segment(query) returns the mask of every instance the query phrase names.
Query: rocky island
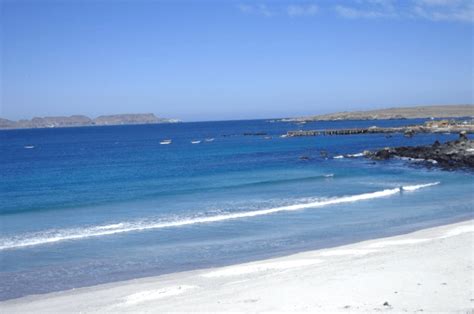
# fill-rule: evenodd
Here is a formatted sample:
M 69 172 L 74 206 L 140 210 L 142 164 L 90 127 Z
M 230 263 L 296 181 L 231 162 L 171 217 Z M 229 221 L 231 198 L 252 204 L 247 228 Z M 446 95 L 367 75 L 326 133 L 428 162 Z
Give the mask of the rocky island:
M 321 115 L 283 119 L 280 121 L 287 122 L 301 122 L 326 121 L 349 120 L 373 120 L 396 119 L 434 118 L 449 118 L 474 117 L 474 104 L 464 104 L 462 105 L 440 105 L 426 106 L 404 107 L 365 111 L 343 112 Z
M 127 114 L 107 115 L 103 115 L 93 119 L 83 115 L 62 116 L 48 117 L 36 117 L 29 120 L 24 120 L 14 121 L 0 118 L 0 129 L 17 129 L 40 128 L 73 127 L 100 126 L 123 125 L 149 124 L 168 123 L 180 122 L 177 120 L 156 117 L 153 113 L 147 113 L 145 114 Z
M 470 140 L 463 131 L 461 132 L 458 140 L 447 142 L 442 144 L 436 140 L 434 144 L 425 146 L 405 146 L 393 148 L 387 148 L 374 152 L 365 152 L 365 155 L 370 158 L 377 160 L 385 160 L 391 158 L 408 158 L 413 160 L 424 161 L 434 164 L 446 169 L 465 168 L 474 169 L 474 140 Z

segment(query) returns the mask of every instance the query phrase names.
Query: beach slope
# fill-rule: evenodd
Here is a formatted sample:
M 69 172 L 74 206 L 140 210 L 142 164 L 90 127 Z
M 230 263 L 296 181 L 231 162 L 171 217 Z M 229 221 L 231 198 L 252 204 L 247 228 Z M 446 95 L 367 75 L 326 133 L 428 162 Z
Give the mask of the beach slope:
M 433 311 L 442 312 L 468 312 L 474 308 L 474 250 L 474 220 L 427 229 L 404 235 L 367 241 L 339 247 L 301 253 L 284 257 L 225 267 L 180 273 L 109 284 L 38 296 L 32 296 L 0 303 L 0 309 L 2 313 L 101 312 L 194 312 L 205 311 L 220 312 L 229 311 L 252 312 L 273 311 L 340 312 L 372 312 L 376 311 L 409 312 Z

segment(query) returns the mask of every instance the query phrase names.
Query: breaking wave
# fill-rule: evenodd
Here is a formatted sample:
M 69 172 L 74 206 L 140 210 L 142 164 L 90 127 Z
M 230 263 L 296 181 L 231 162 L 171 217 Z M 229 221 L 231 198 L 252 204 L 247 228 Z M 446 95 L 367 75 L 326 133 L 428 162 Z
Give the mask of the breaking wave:
M 423 188 L 433 186 L 439 184 L 438 182 L 424 184 L 403 186 L 399 188 L 386 189 L 379 191 L 348 196 L 345 196 L 311 202 L 245 212 L 240 212 L 223 214 L 212 216 L 188 218 L 174 221 L 148 221 L 126 222 L 95 226 L 57 230 L 50 230 L 42 232 L 0 239 L 0 250 L 11 249 L 48 244 L 63 241 L 74 240 L 78 240 L 86 238 L 104 236 L 129 232 L 135 232 L 156 229 L 176 227 L 205 223 L 217 222 L 234 219 L 246 218 L 265 215 L 288 211 L 295 211 L 303 209 L 320 207 L 337 204 L 354 202 L 390 196 L 400 193 L 401 190 L 408 191 L 414 191 Z
M 431 182 L 433 183 L 421 184 L 417 185 L 403 186 L 403 190 L 408 191 L 414 191 L 423 188 L 437 185 L 441 182 Z

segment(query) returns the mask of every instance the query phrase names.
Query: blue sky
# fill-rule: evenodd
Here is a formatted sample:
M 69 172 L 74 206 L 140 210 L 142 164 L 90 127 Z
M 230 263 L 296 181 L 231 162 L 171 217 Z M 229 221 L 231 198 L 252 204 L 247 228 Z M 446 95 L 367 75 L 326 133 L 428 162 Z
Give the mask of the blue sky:
M 138 112 L 152 112 L 160 116 L 178 118 L 189 121 L 206 120 L 284 117 L 337 111 L 411 105 L 473 103 L 473 3 L 462 0 L 412 0 L 400 1 L 378 0 L 288 1 L 111 1 L 44 1 L 2 0 L 0 23 L 2 28 L 1 101 L 0 117 L 13 119 L 28 118 L 35 116 L 82 114 L 93 116 L 104 114 Z

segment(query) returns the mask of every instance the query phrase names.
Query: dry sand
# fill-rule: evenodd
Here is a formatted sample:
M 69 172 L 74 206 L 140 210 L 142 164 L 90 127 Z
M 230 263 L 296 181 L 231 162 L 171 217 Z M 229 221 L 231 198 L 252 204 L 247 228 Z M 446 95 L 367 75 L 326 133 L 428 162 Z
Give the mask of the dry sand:
M 367 241 L 335 248 L 306 252 L 284 257 L 219 268 L 194 271 L 108 284 L 44 295 L 27 297 L 0 303 L 0 313 L 34 312 L 38 313 L 65 312 L 141 312 L 223 312 L 227 311 L 242 312 L 286 311 L 327 312 L 453 312 L 469 313 L 474 307 L 474 220 L 428 229 L 404 235 Z

